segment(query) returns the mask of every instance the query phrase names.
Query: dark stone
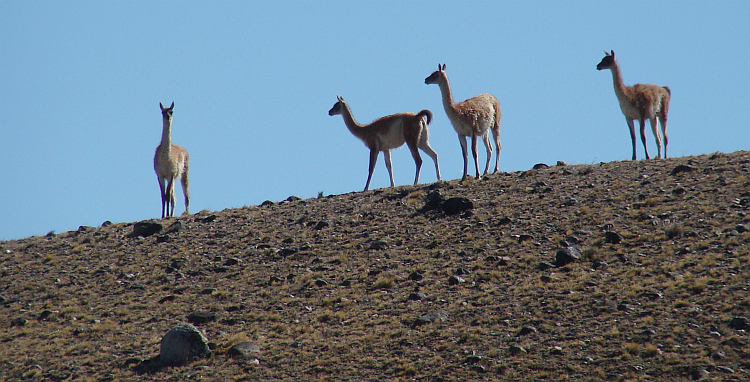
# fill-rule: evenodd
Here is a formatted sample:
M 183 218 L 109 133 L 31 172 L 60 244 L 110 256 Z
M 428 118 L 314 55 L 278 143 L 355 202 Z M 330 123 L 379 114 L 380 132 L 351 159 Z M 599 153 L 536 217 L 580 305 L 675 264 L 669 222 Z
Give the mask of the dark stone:
M 303 200 L 299 197 L 295 196 L 289 196 L 286 200 L 287 202 L 291 202 Z
M 557 267 L 556 265 L 551 263 L 547 261 L 542 261 L 538 264 L 537 269 L 541 270 L 545 270 Z
M 315 279 L 315 285 L 319 287 L 322 287 L 328 285 L 328 281 L 327 283 L 326 281 L 321 279 L 317 279 L 316 281 Z
M 465 283 L 465 280 L 462 278 L 458 276 L 450 276 L 448 280 L 448 284 L 451 285 L 456 285 L 461 283 Z
M 217 215 L 213 214 L 206 216 L 197 216 L 195 219 L 196 223 L 197 222 L 207 223 L 215 221 L 218 217 Z
M 546 169 L 550 167 L 546 164 L 542 163 L 537 163 L 539 164 L 535 164 L 532 168 L 535 170 Z
M 737 330 L 747 330 L 748 326 L 748 319 L 745 317 L 735 317 L 730 321 L 729 326 L 734 329 Z
M 413 292 L 408 296 L 408 300 L 414 301 L 418 301 L 426 299 L 428 297 L 422 292 Z
M 573 246 L 568 247 L 564 248 L 557 251 L 554 264 L 559 267 L 561 267 L 573 262 L 579 260 L 581 252 L 577 247 Z
M 159 232 L 163 229 L 163 224 L 159 223 L 154 220 L 145 220 L 147 221 L 136 222 L 133 227 L 133 230 L 128 236 L 132 238 L 139 237 L 146 237 L 150 236 Z
M 267 201 L 262 202 L 260 206 L 262 207 L 273 206 L 274 204 L 274 202 L 269 200 L 265 200 Z
M 513 355 L 523 354 L 527 353 L 527 350 L 522 347 L 522 346 L 514 344 L 509 347 L 509 352 Z
M 537 331 L 537 329 L 533 326 L 528 325 L 524 325 L 520 330 L 518 336 L 521 336 L 526 335 L 532 333 L 536 333 Z
M 370 244 L 369 249 L 378 250 L 386 249 L 388 246 L 387 242 L 383 240 L 375 240 Z
M 473 202 L 467 198 L 459 197 L 455 197 L 453 198 L 447 199 L 443 205 L 443 211 L 447 214 L 451 215 L 461 213 L 473 209 Z
M 419 281 L 423 279 L 423 276 L 418 272 L 413 272 L 408 276 L 408 280 L 417 281 Z
M 340 284 L 340 286 L 349 287 L 356 282 L 355 281 L 354 279 L 344 279 Z
M 619 244 L 623 239 L 623 235 L 622 237 L 619 233 L 612 231 L 606 231 L 604 235 L 604 241 L 607 243 L 615 244 Z
M 445 201 L 445 199 L 438 191 L 434 190 L 429 193 L 426 197 L 426 203 L 419 212 L 424 212 L 440 208 Z
M 322 221 L 318 221 L 314 227 L 314 230 L 321 230 L 330 226 L 331 226 L 331 224 L 329 220 L 320 220 Z
M 447 321 L 448 315 L 440 310 L 435 312 L 431 312 L 423 315 L 416 319 L 411 327 L 416 327 L 438 320 L 443 321 Z
M 293 247 L 287 247 L 280 250 L 279 253 L 280 255 L 285 257 L 296 253 L 299 252 L 299 248 L 297 247 L 291 246 Z
M 225 266 L 230 266 L 239 264 L 241 261 L 240 259 L 236 258 L 228 258 L 224 263 Z
M 246 341 L 240 343 L 233 346 L 228 350 L 228 354 L 233 355 L 241 356 L 245 357 L 252 353 L 256 353 L 260 352 L 261 348 L 258 344 L 250 341 Z
M 464 363 L 471 364 L 475 364 L 481 361 L 483 358 L 482 356 L 474 355 L 470 355 L 472 356 L 468 356 L 464 361 Z
M 194 312 L 187 316 L 187 320 L 191 323 L 197 325 L 206 323 L 211 322 L 216 320 L 216 313 L 212 312 Z
M 160 361 L 163 365 L 176 366 L 180 366 L 197 359 L 204 358 L 210 355 L 210 350 L 208 346 L 208 341 L 202 333 L 192 325 L 188 324 L 181 324 L 169 330 L 162 339 L 160 349 Z
M 678 165 L 671 170 L 671 175 L 676 175 L 682 173 L 689 173 L 694 171 L 695 170 L 693 167 L 686 165 Z

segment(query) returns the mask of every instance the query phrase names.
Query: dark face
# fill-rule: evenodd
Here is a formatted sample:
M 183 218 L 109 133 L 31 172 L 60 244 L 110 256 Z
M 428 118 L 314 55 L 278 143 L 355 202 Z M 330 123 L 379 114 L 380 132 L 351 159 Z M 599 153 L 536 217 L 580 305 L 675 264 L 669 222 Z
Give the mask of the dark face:
M 173 108 L 169 107 L 171 108 L 163 108 L 162 110 L 162 114 L 164 119 L 172 119 L 173 109 Z
M 343 107 L 343 105 L 341 101 L 338 101 L 329 111 L 329 116 L 338 115 L 336 114 L 341 114 L 341 111 Z
M 609 69 L 614 63 L 614 56 L 610 55 L 606 55 L 602 60 L 597 66 L 597 70 Z
M 438 82 L 438 79 L 440 75 L 440 71 L 439 70 L 432 73 L 432 74 L 425 79 L 425 84 L 434 84 Z

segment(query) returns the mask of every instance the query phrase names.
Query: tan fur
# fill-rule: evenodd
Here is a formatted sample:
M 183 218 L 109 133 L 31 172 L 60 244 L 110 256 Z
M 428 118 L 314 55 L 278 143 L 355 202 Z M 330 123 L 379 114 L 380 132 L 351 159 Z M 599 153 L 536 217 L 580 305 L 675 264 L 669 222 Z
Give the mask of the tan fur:
M 664 136 L 664 158 L 667 158 L 667 146 L 668 142 L 667 131 L 667 119 L 671 92 L 669 88 L 651 84 L 636 84 L 632 86 L 625 86 L 623 82 L 621 72 L 613 50 L 610 54 L 605 51 L 605 56 L 597 66 L 598 70 L 610 69 L 612 73 L 615 91 L 617 98 L 630 130 L 633 151 L 631 159 L 636 160 L 636 141 L 634 120 L 639 120 L 641 139 L 644 147 L 646 159 L 650 158 L 647 150 L 645 128 L 645 120 L 649 119 L 658 149 L 658 158 L 661 158 L 661 139 L 657 126 L 657 118 L 661 124 L 662 132 Z
M 185 214 L 189 214 L 189 184 L 188 180 L 189 158 L 189 154 L 183 147 L 171 143 L 171 132 L 172 114 L 174 106 L 174 101 L 169 108 L 164 108 L 160 102 L 163 118 L 163 124 L 162 139 L 159 146 L 156 149 L 154 159 L 154 169 L 156 173 L 160 187 L 162 203 L 162 218 L 166 217 L 170 217 L 174 215 L 175 202 L 174 185 L 175 180 L 179 178 L 181 182 L 185 201 Z
M 438 69 L 425 79 L 425 84 L 438 84 L 440 88 L 445 111 L 459 137 L 464 161 L 464 170 L 462 180 L 467 179 L 468 165 L 468 158 L 466 137 L 471 136 L 471 147 L 476 169 L 476 178 L 480 179 L 477 154 L 477 137 L 481 137 L 486 147 L 487 158 L 484 175 L 488 173 L 493 151 L 489 137 L 489 133 L 491 129 L 497 151 L 494 172 L 498 171 L 499 156 L 501 151 L 500 138 L 500 125 L 501 113 L 500 104 L 496 97 L 486 93 L 478 95 L 459 103 L 454 103 L 448 78 L 445 72 L 445 64 L 439 65 Z
M 393 180 L 390 150 L 397 148 L 406 143 L 416 163 L 416 174 L 414 184 L 418 183 L 422 160 L 417 148 L 421 149 L 434 160 L 438 180 L 441 179 L 437 155 L 428 143 L 429 131 L 428 126 L 432 118 L 432 113 L 428 110 L 423 110 L 416 114 L 410 112 L 394 114 L 380 118 L 367 125 L 360 125 L 354 120 L 349 107 L 342 97 L 337 96 L 338 102 L 328 111 L 331 116 L 339 114 L 343 117 L 345 124 L 351 133 L 363 141 L 370 150 L 369 171 L 367 182 L 364 191 L 368 190 L 376 161 L 379 152 L 383 152 L 390 179 L 391 187 L 395 185 Z

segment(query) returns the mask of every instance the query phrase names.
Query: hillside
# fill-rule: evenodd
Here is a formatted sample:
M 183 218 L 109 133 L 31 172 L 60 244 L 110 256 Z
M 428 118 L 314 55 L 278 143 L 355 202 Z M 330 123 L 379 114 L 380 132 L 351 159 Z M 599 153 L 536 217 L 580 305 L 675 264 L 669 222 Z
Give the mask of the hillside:
M 555 167 L 491 175 L 481 180 L 443 182 L 273 203 L 161 220 L 163 231 L 144 237 L 133 237 L 134 223 L 105 224 L 64 233 L 0 243 L 0 380 L 211 380 L 448 381 L 471 380 L 750 380 L 750 342 L 748 335 L 750 264 L 750 152 Z M 182 367 L 161 367 L 157 361 L 161 336 L 189 317 L 211 342 L 212 356 Z M 245 340 L 258 345 L 247 355 L 235 355 L 228 349 Z

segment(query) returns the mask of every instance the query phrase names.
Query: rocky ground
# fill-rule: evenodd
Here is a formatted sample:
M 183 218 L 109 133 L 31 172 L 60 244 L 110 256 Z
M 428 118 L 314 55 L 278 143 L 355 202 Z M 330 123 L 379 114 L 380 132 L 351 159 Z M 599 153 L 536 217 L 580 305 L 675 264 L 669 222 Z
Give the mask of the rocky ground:
M 748 337 L 750 266 L 750 152 L 667 159 L 549 167 L 520 172 L 494 174 L 480 180 L 440 182 L 300 200 L 292 196 L 286 201 L 161 220 L 148 224 L 119 223 L 0 243 L 0 380 L 172 380 L 287 380 L 372 381 L 395 380 L 453 381 L 472 380 L 750 380 L 750 341 Z M 191 321 L 208 339 L 211 355 L 176 368 L 159 364 L 160 340 L 172 327 Z

